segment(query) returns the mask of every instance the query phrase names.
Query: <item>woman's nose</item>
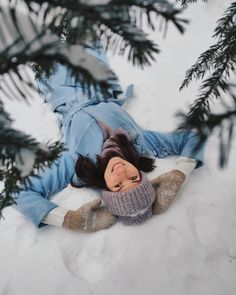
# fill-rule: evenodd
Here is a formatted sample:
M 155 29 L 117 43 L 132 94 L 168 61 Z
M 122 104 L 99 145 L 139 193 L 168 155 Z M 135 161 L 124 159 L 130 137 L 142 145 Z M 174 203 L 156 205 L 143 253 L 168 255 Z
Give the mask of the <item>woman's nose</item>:
M 114 172 L 118 175 L 125 175 L 126 174 L 126 170 L 125 166 L 121 165 L 117 166 L 113 172 Z

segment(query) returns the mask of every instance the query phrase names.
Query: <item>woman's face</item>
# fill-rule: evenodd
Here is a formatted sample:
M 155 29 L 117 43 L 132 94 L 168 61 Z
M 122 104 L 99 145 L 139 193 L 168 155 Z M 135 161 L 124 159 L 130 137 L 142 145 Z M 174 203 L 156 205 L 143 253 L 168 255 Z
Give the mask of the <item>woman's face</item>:
M 106 185 L 109 190 L 114 192 L 119 191 L 126 191 L 131 189 L 137 186 L 140 182 L 141 181 L 140 174 L 137 168 L 127 161 L 119 157 L 112 157 L 108 163 L 104 173 L 104 177 L 106 184 Z

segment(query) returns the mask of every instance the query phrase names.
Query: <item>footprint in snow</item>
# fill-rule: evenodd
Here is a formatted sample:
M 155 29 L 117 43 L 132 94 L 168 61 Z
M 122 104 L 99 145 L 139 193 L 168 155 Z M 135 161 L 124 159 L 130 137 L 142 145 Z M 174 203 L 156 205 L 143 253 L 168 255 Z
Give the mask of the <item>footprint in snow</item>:
M 106 265 L 106 260 L 103 254 L 104 250 L 104 241 L 101 243 L 96 243 L 96 244 L 89 242 L 85 244 L 82 239 L 77 241 L 73 240 L 72 241 L 68 240 L 60 241 L 58 243 L 59 250 L 61 254 L 64 264 L 68 271 L 74 276 L 86 282 L 91 283 L 95 283 L 101 281 L 103 278 Z

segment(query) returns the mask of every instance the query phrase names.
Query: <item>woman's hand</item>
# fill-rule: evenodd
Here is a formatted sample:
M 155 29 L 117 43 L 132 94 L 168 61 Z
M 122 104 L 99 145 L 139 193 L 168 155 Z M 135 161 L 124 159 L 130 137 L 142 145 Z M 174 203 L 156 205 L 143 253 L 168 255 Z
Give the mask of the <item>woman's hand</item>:
M 156 191 L 156 198 L 153 205 L 153 214 L 160 214 L 166 211 L 169 207 L 175 198 L 183 183 L 186 177 L 184 173 L 178 170 L 172 170 L 159 176 L 151 181 L 151 182 L 154 187 Z
M 109 212 L 106 208 L 100 207 L 101 202 L 100 198 L 93 201 L 82 206 L 77 210 L 68 210 L 65 216 L 63 226 L 68 229 L 75 230 L 79 230 L 85 232 L 93 232 L 110 227 L 112 225 L 117 222 L 117 218 Z

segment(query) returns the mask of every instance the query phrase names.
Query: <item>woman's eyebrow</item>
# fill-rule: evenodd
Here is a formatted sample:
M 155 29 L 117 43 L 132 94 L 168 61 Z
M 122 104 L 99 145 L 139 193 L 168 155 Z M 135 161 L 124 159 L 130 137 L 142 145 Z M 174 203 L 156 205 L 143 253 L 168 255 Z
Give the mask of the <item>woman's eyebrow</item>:
M 121 187 L 120 186 L 118 190 L 116 190 L 116 192 L 121 191 L 119 190 L 125 186 L 123 184 Z
M 133 181 L 130 182 L 132 183 L 136 183 L 141 182 L 141 179 Z M 116 189 L 116 192 L 120 191 L 124 186 L 123 184 L 117 191 Z
M 141 179 L 138 180 L 132 181 L 131 180 L 132 183 L 141 182 Z

